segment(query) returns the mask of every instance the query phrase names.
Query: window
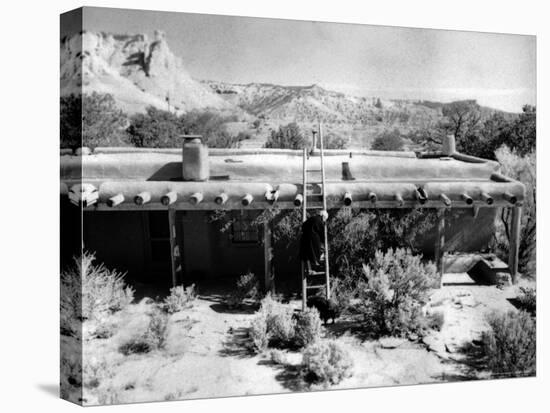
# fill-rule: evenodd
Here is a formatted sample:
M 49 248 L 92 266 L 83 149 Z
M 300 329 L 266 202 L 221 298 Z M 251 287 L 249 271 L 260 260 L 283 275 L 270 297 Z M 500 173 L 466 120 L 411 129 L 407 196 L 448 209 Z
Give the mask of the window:
M 231 226 L 232 232 L 232 241 L 235 243 L 249 244 L 253 243 L 257 243 L 260 241 L 260 237 L 259 230 L 258 226 L 253 223 L 254 217 L 252 211 L 242 211 L 236 213 L 233 218 L 233 222 Z

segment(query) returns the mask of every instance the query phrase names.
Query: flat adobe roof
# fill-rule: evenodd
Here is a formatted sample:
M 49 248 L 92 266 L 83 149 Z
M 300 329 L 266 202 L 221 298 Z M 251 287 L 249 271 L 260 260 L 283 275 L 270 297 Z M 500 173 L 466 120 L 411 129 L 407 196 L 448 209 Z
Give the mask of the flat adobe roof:
M 243 209 L 242 198 L 250 194 L 254 200 L 245 208 L 260 209 L 274 207 L 293 208 L 296 195 L 303 193 L 303 151 L 267 149 L 252 150 L 230 149 L 209 149 L 210 180 L 203 182 L 182 181 L 182 149 L 97 148 L 93 154 L 80 156 L 61 155 L 62 193 L 76 192 L 87 193 L 74 185 L 87 184 L 88 189 L 97 191 L 97 199 L 88 209 L 108 209 L 109 199 L 121 194 L 124 200 L 115 206 L 120 209 L 161 209 L 167 207 L 160 202 L 167 193 L 177 193 L 173 207 L 180 209 Z M 434 155 L 429 157 L 419 156 L 412 152 L 398 152 L 325 150 L 325 166 L 327 203 L 329 208 L 341 208 L 345 193 L 352 195 L 354 207 L 377 208 L 411 207 L 419 206 L 438 208 L 447 206 L 442 195 L 450 200 L 453 207 L 490 206 L 511 206 L 510 199 L 520 204 L 526 191 L 522 184 L 500 175 L 500 165 L 496 162 L 457 154 L 450 157 Z M 308 168 L 320 170 L 320 156 L 314 155 L 308 159 Z M 136 195 L 144 192 L 151 196 L 147 203 L 137 206 L 135 202 Z M 343 163 L 348 164 L 353 180 L 343 179 Z M 421 186 L 429 198 L 421 204 L 416 191 Z M 202 194 L 202 202 L 192 204 L 190 196 L 197 193 Z M 276 202 L 269 202 L 265 195 L 270 191 L 277 192 Z M 216 197 L 224 192 L 228 200 L 217 205 Z M 311 185 L 314 193 L 320 191 L 320 186 Z M 315 206 L 319 201 L 314 200 L 308 205 Z M 310 180 L 315 180 L 315 174 L 310 174 Z M 373 192 L 377 201 L 371 201 Z

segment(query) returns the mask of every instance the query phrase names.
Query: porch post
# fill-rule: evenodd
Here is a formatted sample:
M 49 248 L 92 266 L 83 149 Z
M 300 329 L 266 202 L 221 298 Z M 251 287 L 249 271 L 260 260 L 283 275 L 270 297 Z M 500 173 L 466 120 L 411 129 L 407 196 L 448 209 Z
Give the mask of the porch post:
M 178 282 L 177 276 L 178 260 L 179 254 L 176 235 L 176 210 L 172 208 L 168 208 L 168 214 L 170 242 L 171 265 L 172 277 L 172 286 L 175 287 Z
M 522 208 L 518 206 L 516 207 L 512 207 L 511 225 L 510 230 L 509 251 L 508 264 L 511 276 L 511 280 L 514 285 L 517 280 L 519 255 L 520 235 L 521 224 Z
M 263 226 L 264 246 L 264 279 L 265 291 L 273 291 L 273 270 L 272 266 L 273 262 L 272 231 L 270 222 L 264 222 Z
M 444 285 L 443 284 L 444 262 L 444 255 L 445 233 L 445 209 L 438 209 L 438 217 L 437 234 L 435 248 L 435 252 L 436 266 L 437 270 L 440 280 L 440 286 Z

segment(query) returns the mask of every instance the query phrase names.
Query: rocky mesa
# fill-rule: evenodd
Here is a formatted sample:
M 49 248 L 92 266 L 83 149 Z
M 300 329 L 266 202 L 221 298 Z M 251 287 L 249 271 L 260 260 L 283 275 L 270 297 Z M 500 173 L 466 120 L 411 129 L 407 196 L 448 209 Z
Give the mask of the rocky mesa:
M 190 110 L 209 108 L 222 111 L 233 111 L 235 107 L 194 79 L 187 72 L 181 59 L 170 50 L 163 32 L 156 31 L 153 40 L 142 34 L 132 35 L 121 35 L 90 32 L 86 32 L 63 39 L 61 43 L 61 94 L 78 93 L 80 88 L 86 93 L 96 92 L 112 94 L 122 110 L 128 113 L 143 112 L 148 105 L 180 112 L 186 112 Z

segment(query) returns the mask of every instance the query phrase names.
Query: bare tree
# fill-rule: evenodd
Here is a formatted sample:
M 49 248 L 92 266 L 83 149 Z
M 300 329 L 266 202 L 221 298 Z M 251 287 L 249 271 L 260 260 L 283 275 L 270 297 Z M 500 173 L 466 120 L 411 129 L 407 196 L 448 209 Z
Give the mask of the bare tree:
M 475 100 L 468 100 L 464 101 L 457 101 L 443 106 L 442 113 L 446 118 L 447 122 L 446 127 L 450 133 L 453 133 L 458 140 L 475 133 L 480 125 L 481 118 L 481 114 L 479 106 Z

